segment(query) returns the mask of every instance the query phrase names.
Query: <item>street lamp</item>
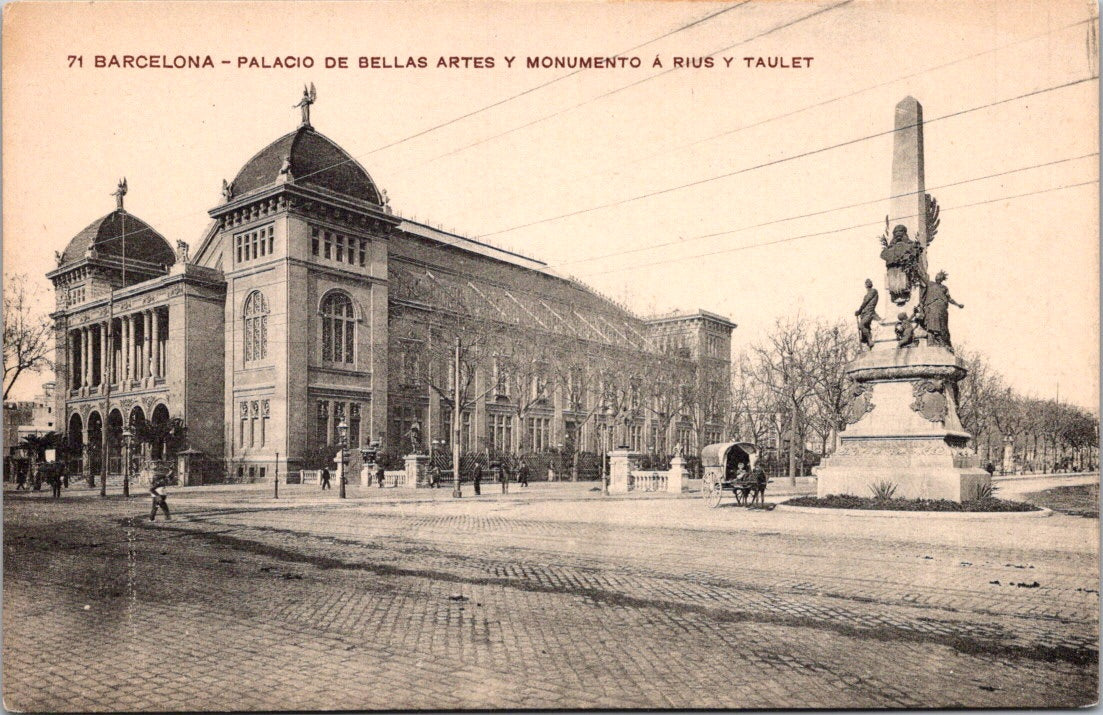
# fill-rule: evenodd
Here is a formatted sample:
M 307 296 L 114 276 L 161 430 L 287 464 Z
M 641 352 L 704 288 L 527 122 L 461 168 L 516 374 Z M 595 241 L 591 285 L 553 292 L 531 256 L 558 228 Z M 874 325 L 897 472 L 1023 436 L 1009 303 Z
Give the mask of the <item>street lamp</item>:
M 602 431 L 603 435 L 602 474 L 602 492 L 604 496 L 609 496 L 609 477 L 607 469 L 608 463 L 608 453 L 611 448 L 611 426 L 609 423 L 615 413 L 611 407 L 606 407 L 603 411 L 603 427 Z
M 346 475 L 348 462 L 348 424 L 343 416 L 337 427 L 339 436 L 340 456 L 339 498 L 343 499 L 346 498 L 346 485 L 347 479 Z
M 129 481 L 131 454 L 131 441 L 134 434 L 128 425 L 122 432 L 124 443 L 123 488 L 123 497 L 130 497 L 129 488 Z

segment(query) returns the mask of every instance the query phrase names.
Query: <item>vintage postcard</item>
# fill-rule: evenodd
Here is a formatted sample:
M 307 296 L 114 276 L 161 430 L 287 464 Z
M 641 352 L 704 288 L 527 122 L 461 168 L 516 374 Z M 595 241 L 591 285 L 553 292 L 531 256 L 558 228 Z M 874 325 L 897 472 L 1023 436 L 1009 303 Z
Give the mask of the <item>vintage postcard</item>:
M 1070 0 L 872 0 L 299 2 L 12 2 L 3 7 L 2 90 L 4 361 L 2 687 L 10 711 L 382 711 L 399 710 L 996 708 L 1089 706 L 1099 699 L 1099 20 L 1097 4 Z

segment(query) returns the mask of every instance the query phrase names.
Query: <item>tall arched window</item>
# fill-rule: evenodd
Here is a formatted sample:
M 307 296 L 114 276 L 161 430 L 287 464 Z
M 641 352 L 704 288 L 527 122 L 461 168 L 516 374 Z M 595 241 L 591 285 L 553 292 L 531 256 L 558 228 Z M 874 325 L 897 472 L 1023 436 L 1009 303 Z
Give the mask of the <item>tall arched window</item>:
M 355 323 L 353 304 L 348 295 L 340 292 L 332 292 L 325 296 L 321 306 L 322 320 L 322 361 L 350 365 L 354 363 Z
M 244 358 L 246 362 L 262 360 L 267 357 L 267 319 L 269 311 L 268 303 L 264 295 L 258 291 L 254 291 L 246 298 L 244 306 Z

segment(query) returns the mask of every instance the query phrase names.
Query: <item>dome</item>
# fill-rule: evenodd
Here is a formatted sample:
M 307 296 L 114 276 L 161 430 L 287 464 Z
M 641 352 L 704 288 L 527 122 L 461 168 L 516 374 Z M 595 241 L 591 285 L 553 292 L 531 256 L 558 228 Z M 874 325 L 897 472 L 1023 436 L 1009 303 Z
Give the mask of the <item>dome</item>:
M 343 149 L 308 125 L 304 125 L 266 146 L 245 164 L 234 179 L 233 190 L 235 197 L 278 182 L 285 158 L 290 157 L 291 176 L 297 185 L 314 186 L 375 204 L 380 204 L 380 194 L 375 184 L 364 168 Z
M 136 260 L 155 265 L 171 265 L 175 263 L 175 253 L 165 238 L 143 220 L 119 208 L 92 223 L 72 238 L 62 254 L 61 265 L 74 262 L 86 257 L 89 249 L 95 246 L 97 257 L 122 257 L 125 237 L 126 260 Z

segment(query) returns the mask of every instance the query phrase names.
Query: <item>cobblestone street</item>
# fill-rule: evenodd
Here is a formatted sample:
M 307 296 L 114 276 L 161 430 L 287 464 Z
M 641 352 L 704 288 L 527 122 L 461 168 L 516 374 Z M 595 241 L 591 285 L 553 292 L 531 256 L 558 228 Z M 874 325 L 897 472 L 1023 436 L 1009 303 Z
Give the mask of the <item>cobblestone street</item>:
M 1096 701 L 1098 650 L 1098 520 L 1069 515 L 930 516 L 894 518 L 747 510 L 727 505 L 709 511 L 699 499 L 608 499 L 580 485 L 535 485 L 530 491 L 454 501 L 441 491 L 352 490 L 344 503 L 306 487 L 288 487 L 277 502 L 258 489 L 177 489 L 171 496 L 174 521 L 149 524 L 147 499 L 101 498 L 76 489 L 55 504 L 44 494 L 4 494 L 4 698 L 9 710 L 133 710 L 493 708 L 679 708 L 1027 707 L 1084 705 Z M 1009 490 L 1035 491 L 1034 481 Z

